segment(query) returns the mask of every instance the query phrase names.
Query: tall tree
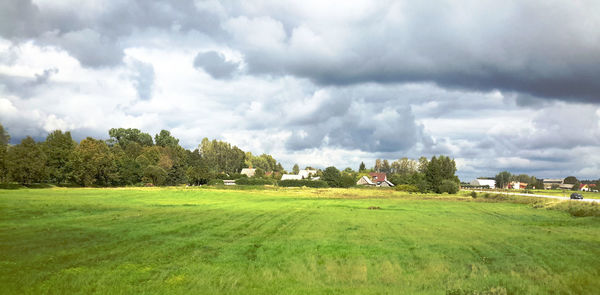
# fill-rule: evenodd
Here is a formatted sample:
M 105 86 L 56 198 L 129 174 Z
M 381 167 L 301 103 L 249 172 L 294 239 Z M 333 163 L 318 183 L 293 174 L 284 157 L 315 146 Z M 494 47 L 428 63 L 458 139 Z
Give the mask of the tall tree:
M 360 165 L 359 166 L 359 172 L 364 172 L 366 170 L 366 166 L 365 166 L 364 162 L 361 161 Z
M 139 129 L 131 128 L 113 128 L 109 130 L 109 135 L 112 141 L 115 141 L 124 148 L 131 142 L 135 142 L 143 146 L 153 146 L 152 136 L 150 134 L 141 132 Z
M 88 137 L 80 142 L 80 143 L 75 149 L 69 165 L 72 170 L 72 179 L 74 182 L 84 186 L 98 185 L 105 186 L 113 184 L 117 181 L 117 168 L 114 156 L 110 151 L 109 148 L 104 141 L 95 139 Z
M 426 172 L 429 161 L 428 160 L 426 157 L 423 156 L 419 158 L 418 168 L 418 172 L 423 173 L 425 173 Z
M 23 184 L 28 184 L 42 182 L 46 176 L 46 157 L 41 146 L 35 142 L 33 138 L 27 137 L 18 144 L 8 149 L 6 157 L 6 164 L 9 175 L 13 180 Z
M 335 167 L 334 166 L 330 166 L 325 169 L 321 178 L 322 180 L 327 182 L 331 187 L 339 187 L 343 184 L 341 182 L 342 180 L 340 171 Z
M 381 172 L 382 167 L 383 165 L 381 159 L 376 159 L 374 168 L 375 172 Z
M 73 140 L 69 131 L 63 133 L 59 129 L 48 134 L 46 140 L 43 144 L 44 152 L 47 157 L 47 164 L 49 181 L 53 183 L 63 183 L 68 179 L 70 172 L 67 165 L 77 144 Z
M 292 169 L 293 174 L 299 174 L 299 166 L 298 164 L 294 164 L 293 168 Z
M 391 168 L 388 160 L 386 159 L 384 159 L 382 164 L 381 171 L 382 172 L 386 173 L 390 173 Z
M 510 172 L 506 171 L 502 171 L 495 176 L 496 188 L 505 188 L 510 182 L 512 176 Z
M 159 146 L 166 147 L 175 147 L 179 145 L 179 140 L 172 136 L 171 135 L 170 131 L 165 130 L 161 130 L 159 134 L 156 134 L 154 138 L 155 140 L 155 144 Z

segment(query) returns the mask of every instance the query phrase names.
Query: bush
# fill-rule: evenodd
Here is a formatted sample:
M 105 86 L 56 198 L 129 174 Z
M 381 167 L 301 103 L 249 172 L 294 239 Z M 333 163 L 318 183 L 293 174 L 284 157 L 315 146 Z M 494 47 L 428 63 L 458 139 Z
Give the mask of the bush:
M 566 202 L 561 202 L 549 208 L 549 209 L 565 211 L 571 215 L 577 217 L 600 216 L 600 203 L 592 202 L 568 201 Z
M 244 177 L 242 178 L 236 179 L 236 184 L 239 185 L 273 185 L 274 181 L 270 179 L 258 178 L 250 178 Z
M 411 192 L 419 192 L 419 188 L 418 187 L 414 185 L 404 184 L 399 184 L 401 185 L 398 185 L 394 188 L 398 191 Z
M 445 192 L 451 194 L 455 194 L 457 193 L 459 188 L 457 183 L 451 180 L 443 180 L 439 187 L 440 194 Z
M 282 187 L 303 187 L 303 186 L 315 188 L 324 188 L 329 187 L 328 183 L 324 181 L 318 180 L 314 181 L 310 180 L 282 180 L 277 184 Z
M 474 191 L 472 191 L 471 194 L 470 194 L 473 199 L 476 199 L 477 197 L 477 193 Z

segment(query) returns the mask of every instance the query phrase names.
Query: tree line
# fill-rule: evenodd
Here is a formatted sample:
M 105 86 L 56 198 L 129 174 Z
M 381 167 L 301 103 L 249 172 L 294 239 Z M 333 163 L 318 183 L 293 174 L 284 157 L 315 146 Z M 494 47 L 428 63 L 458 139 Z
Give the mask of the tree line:
M 22 184 L 47 183 L 62 185 L 95 186 L 120 186 L 145 184 L 162 185 L 177 185 L 182 184 L 199 185 L 211 183 L 219 183 L 219 179 L 243 179 L 239 184 L 273 184 L 286 172 L 277 160 L 268 154 L 254 155 L 226 142 L 204 138 L 196 149 L 190 150 L 181 147 L 177 138 L 173 137 L 169 131 L 163 129 L 153 137 L 149 134 L 133 128 L 113 128 L 108 131 L 109 139 L 103 140 L 87 137 L 78 143 L 72 139 L 71 132 L 58 130 L 49 133 L 43 142 L 37 142 L 31 137 L 24 138 L 18 145 L 8 145 L 10 137 L 0 123 L 0 182 L 17 182 Z M 459 183 L 454 160 L 444 156 L 434 157 L 430 159 L 423 157 L 417 160 L 404 158 L 391 162 L 385 160 L 377 159 L 373 168 L 367 169 L 362 162 L 357 172 L 349 167 L 341 171 L 332 165 L 323 170 L 317 169 L 316 177 L 320 177 L 322 182 L 288 181 L 286 185 L 299 185 L 319 187 L 353 187 L 359 178 L 371 172 L 387 172 L 388 179 L 402 190 L 439 193 L 446 192 L 453 193 L 457 191 Z M 246 180 L 239 172 L 246 167 L 256 168 L 255 177 Z M 299 167 L 296 163 L 292 169 L 295 175 L 299 172 Z
M 283 173 L 283 167 L 272 156 L 265 154 L 256 156 L 226 142 L 204 138 L 196 150 L 187 150 L 179 145 L 179 140 L 171 135 L 169 131 L 163 130 L 153 137 L 149 134 L 133 128 L 114 128 L 109 130 L 109 140 L 103 140 L 87 137 L 78 143 L 73 140 L 70 132 L 58 130 L 49 133 L 44 141 L 38 143 L 31 137 L 24 138 L 18 145 L 9 145 L 10 136 L 0 124 L 0 182 L 17 182 L 22 184 L 41 183 L 49 183 L 61 185 L 72 184 L 83 186 L 119 186 L 149 183 L 154 185 L 207 184 L 211 179 L 237 177 L 242 168 L 255 166 L 267 172 Z

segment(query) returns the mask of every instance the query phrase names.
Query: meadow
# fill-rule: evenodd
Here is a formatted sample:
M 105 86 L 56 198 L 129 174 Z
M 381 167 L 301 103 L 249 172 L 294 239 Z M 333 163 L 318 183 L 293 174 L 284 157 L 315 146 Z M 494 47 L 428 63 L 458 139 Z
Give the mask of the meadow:
M 588 294 L 600 291 L 600 217 L 575 217 L 564 211 L 546 209 L 528 202 L 474 199 L 467 194 L 451 195 L 408 194 L 389 190 L 359 189 L 313 189 L 299 188 L 277 189 L 129 188 L 99 189 L 54 188 L 36 189 L 0 190 L 0 293 L 5 294 L 379 294 Z

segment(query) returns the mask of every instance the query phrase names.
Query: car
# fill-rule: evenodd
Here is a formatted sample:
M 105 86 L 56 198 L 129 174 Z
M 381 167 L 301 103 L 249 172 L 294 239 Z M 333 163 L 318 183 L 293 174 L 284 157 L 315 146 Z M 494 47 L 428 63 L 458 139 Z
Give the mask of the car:
M 573 193 L 570 195 L 570 199 L 583 199 L 583 196 L 581 194 L 577 193 Z

